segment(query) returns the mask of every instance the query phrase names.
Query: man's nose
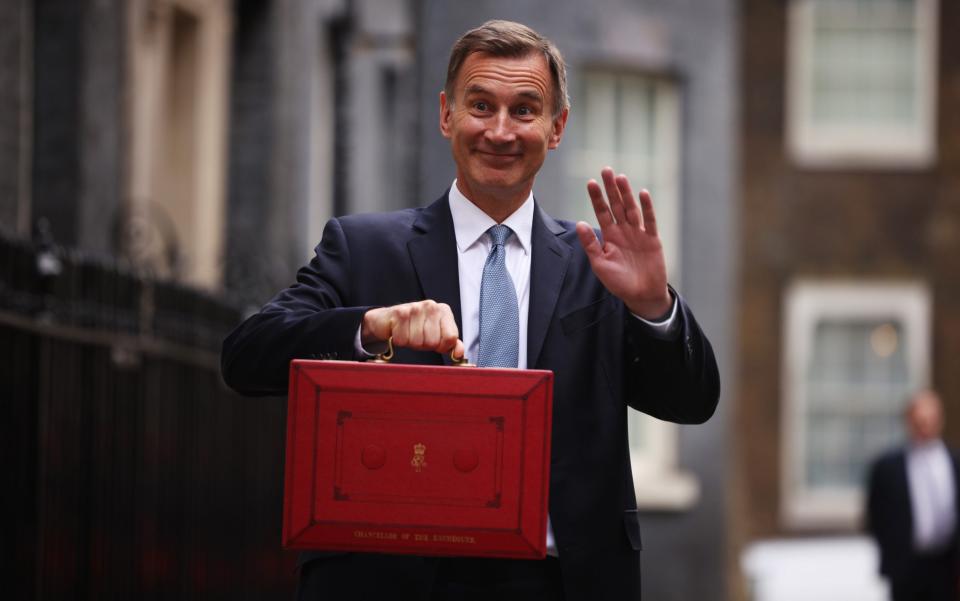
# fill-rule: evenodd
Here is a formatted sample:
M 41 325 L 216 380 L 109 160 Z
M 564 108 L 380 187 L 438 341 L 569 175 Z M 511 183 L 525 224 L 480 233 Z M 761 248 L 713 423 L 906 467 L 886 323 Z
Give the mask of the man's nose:
M 486 137 L 489 142 L 495 144 L 504 144 L 513 142 L 516 138 L 516 133 L 514 130 L 514 124 L 508 110 L 504 109 L 499 111 L 492 119 L 490 126 L 486 131 Z

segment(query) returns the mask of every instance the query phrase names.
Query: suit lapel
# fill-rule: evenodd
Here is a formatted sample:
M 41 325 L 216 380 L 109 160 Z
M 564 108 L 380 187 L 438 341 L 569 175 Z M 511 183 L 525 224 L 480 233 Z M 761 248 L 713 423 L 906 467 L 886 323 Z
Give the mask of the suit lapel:
M 448 304 L 452 308 L 458 328 L 462 333 L 462 320 L 460 303 L 459 274 L 455 234 L 446 194 L 422 211 L 412 226 L 417 233 L 408 243 L 408 250 L 423 293 L 423 297 Z M 557 303 L 571 252 L 570 247 L 556 237 L 567 230 L 536 205 L 531 234 L 532 247 L 528 325 L 527 367 L 535 368 Z M 444 356 L 444 363 L 451 364 L 449 356 Z
M 566 243 L 559 240 L 557 236 L 565 232 L 565 228 L 541 210 L 538 204 L 535 209 L 531 235 L 532 254 L 531 263 L 528 325 L 527 366 L 532 369 L 536 368 L 550 322 L 557 303 L 570 256 L 571 249 Z
M 412 227 L 420 234 L 414 236 L 408 243 L 408 250 L 425 299 L 448 304 L 452 309 L 459 331 L 462 332 L 460 300 L 458 260 L 455 235 L 447 195 L 445 195 L 421 211 Z M 444 362 L 449 365 L 452 361 L 448 355 L 443 355 Z

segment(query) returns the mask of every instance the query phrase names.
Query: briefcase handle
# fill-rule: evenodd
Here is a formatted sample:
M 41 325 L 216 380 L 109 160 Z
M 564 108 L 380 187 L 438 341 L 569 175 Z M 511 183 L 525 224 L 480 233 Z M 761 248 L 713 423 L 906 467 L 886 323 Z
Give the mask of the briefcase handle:
M 394 350 L 391 336 L 387 341 L 387 350 L 383 353 L 377 354 L 373 360 L 374 363 L 388 363 L 394 358 Z M 469 362 L 465 356 L 459 359 L 453 356 L 453 351 L 451 351 L 450 358 L 455 366 L 464 367 L 476 367 L 476 365 Z

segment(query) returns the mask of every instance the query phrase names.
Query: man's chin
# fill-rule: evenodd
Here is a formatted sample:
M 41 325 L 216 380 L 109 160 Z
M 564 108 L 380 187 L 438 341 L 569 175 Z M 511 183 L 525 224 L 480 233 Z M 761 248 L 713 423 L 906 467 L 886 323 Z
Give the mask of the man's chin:
M 477 181 L 485 184 L 512 187 L 519 185 L 525 177 L 521 166 L 515 163 L 503 165 L 486 166 L 477 173 Z
M 511 193 L 523 187 L 518 177 L 511 177 L 505 174 L 501 177 L 488 177 L 478 180 L 478 187 L 483 189 L 491 193 Z

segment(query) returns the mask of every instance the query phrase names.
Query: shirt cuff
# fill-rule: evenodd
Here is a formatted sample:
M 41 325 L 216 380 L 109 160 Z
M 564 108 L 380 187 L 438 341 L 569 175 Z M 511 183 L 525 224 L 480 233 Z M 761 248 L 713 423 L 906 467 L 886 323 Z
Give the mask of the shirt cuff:
M 364 348 L 361 340 L 362 322 L 356 332 L 354 343 L 355 357 L 359 360 L 366 360 L 371 359 L 382 353 L 386 352 L 388 348 L 387 343 L 381 342 L 374 344 L 371 352 Z
M 631 313 L 635 318 L 647 326 L 656 337 L 664 339 L 671 339 L 675 337 L 679 327 L 679 320 L 677 316 L 678 301 L 675 295 L 671 292 L 673 299 L 671 311 L 667 317 L 661 320 L 655 321 L 648 320 L 635 314 Z

